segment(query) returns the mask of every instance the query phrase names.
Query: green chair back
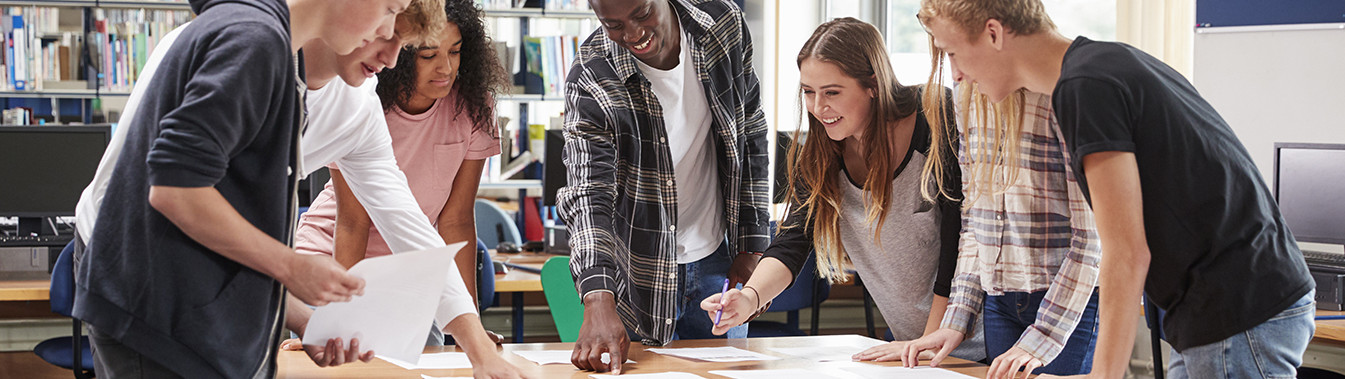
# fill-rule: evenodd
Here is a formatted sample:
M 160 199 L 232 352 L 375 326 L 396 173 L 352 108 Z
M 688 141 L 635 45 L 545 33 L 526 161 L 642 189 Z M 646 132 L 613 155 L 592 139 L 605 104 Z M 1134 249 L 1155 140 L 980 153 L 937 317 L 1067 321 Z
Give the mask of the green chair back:
M 575 342 L 583 321 L 584 308 L 570 271 L 570 257 L 552 257 L 545 262 L 540 275 L 544 293 L 559 336 L 562 342 Z

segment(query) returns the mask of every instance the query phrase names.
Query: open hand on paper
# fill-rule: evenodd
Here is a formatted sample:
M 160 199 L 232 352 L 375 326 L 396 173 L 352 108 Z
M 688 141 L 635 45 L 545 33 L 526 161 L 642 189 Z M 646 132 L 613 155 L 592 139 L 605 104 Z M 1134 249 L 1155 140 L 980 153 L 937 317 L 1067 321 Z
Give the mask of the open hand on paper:
M 880 362 L 901 360 L 907 350 L 907 346 L 911 341 L 894 341 L 871 347 L 854 355 L 851 359 L 862 361 L 875 361 Z M 934 356 L 933 351 L 926 350 L 919 353 L 918 359 L 930 359 Z

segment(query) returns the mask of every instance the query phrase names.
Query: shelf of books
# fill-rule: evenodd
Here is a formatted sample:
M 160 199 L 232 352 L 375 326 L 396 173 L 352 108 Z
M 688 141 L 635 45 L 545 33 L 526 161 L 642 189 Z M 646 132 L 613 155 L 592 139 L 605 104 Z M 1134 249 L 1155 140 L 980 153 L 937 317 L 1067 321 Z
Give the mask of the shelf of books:
M 89 89 L 97 88 L 105 92 L 129 91 L 150 53 L 161 38 L 174 28 L 191 20 L 191 11 L 158 9 L 121 9 L 12 6 L 0 8 L 0 40 L 5 46 L 0 74 L 0 91 L 35 91 Z M 86 15 L 90 28 L 85 30 Z
M 84 122 L 91 122 L 95 114 L 102 116 L 101 101 L 89 101 L 107 97 L 127 97 L 150 54 L 164 35 L 193 18 L 187 1 L 52 0 L 48 1 L 0 1 L 0 103 L 5 108 L 27 108 L 37 115 L 47 115 L 56 120 L 60 113 L 85 115 Z M 55 101 L 80 98 L 79 104 Z M 48 103 L 40 101 L 34 103 L 32 99 L 53 99 Z
M 0 6 L 33 6 L 56 7 L 80 7 L 127 8 L 169 9 L 180 10 L 190 10 L 190 4 L 185 0 L 164 0 L 130 1 L 108 0 L 38 0 L 22 1 L 0 0 Z

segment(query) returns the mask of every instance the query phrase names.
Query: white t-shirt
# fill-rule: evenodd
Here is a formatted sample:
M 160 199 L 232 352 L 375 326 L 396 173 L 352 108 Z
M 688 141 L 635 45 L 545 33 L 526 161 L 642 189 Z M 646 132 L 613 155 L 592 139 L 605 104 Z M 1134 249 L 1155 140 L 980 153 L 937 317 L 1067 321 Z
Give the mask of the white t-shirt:
M 677 196 L 676 249 L 678 264 L 694 262 L 712 254 L 724 241 L 725 233 L 722 193 L 712 134 L 712 118 L 703 85 L 699 79 L 691 53 L 690 42 L 684 29 L 681 35 L 681 51 L 678 65 L 670 70 L 659 70 L 636 60 L 639 67 L 649 81 L 662 109 L 667 141 L 673 162 Z
M 377 79 L 371 78 L 357 89 L 336 78 L 320 89 L 307 91 L 308 126 L 300 141 L 302 175 L 306 176 L 318 168 L 334 162 L 341 168 L 353 193 L 364 206 L 374 224 L 382 230 L 395 231 L 384 236 L 393 252 L 407 252 L 445 246 L 444 242 L 422 212 L 394 158 L 390 137 L 379 99 L 374 91 Z M 93 235 L 98 212 L 127 135 L 127 128 L 117 128 L 102 158 L 92 181 L 83 192 L 76 208 L 76 229 L 85 242 Z M 180 32 L 191 24 L 187 23 L 166 34 L 147 60 L 139 80 L 135 84 L 118 125 L 130 125 L 158 66 Z M 435 317 L 441 327 L 462 314 L 476 313 L 476 308 L 454 264 L 445 271 L 449 279 Z

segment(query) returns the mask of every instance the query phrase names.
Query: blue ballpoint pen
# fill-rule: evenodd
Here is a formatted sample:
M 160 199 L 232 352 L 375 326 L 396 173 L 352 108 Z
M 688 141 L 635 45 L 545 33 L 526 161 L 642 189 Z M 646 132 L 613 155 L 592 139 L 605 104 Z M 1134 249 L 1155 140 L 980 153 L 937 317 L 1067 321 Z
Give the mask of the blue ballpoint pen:
M 723 289 L 721 290 L 720 309 L 716 311 L 716 316 L 714 321 L 714 325 L 718 326 L 723 313 L 724 296 L 728 288 L 730 282 L 727 277 L 724 282 Z

